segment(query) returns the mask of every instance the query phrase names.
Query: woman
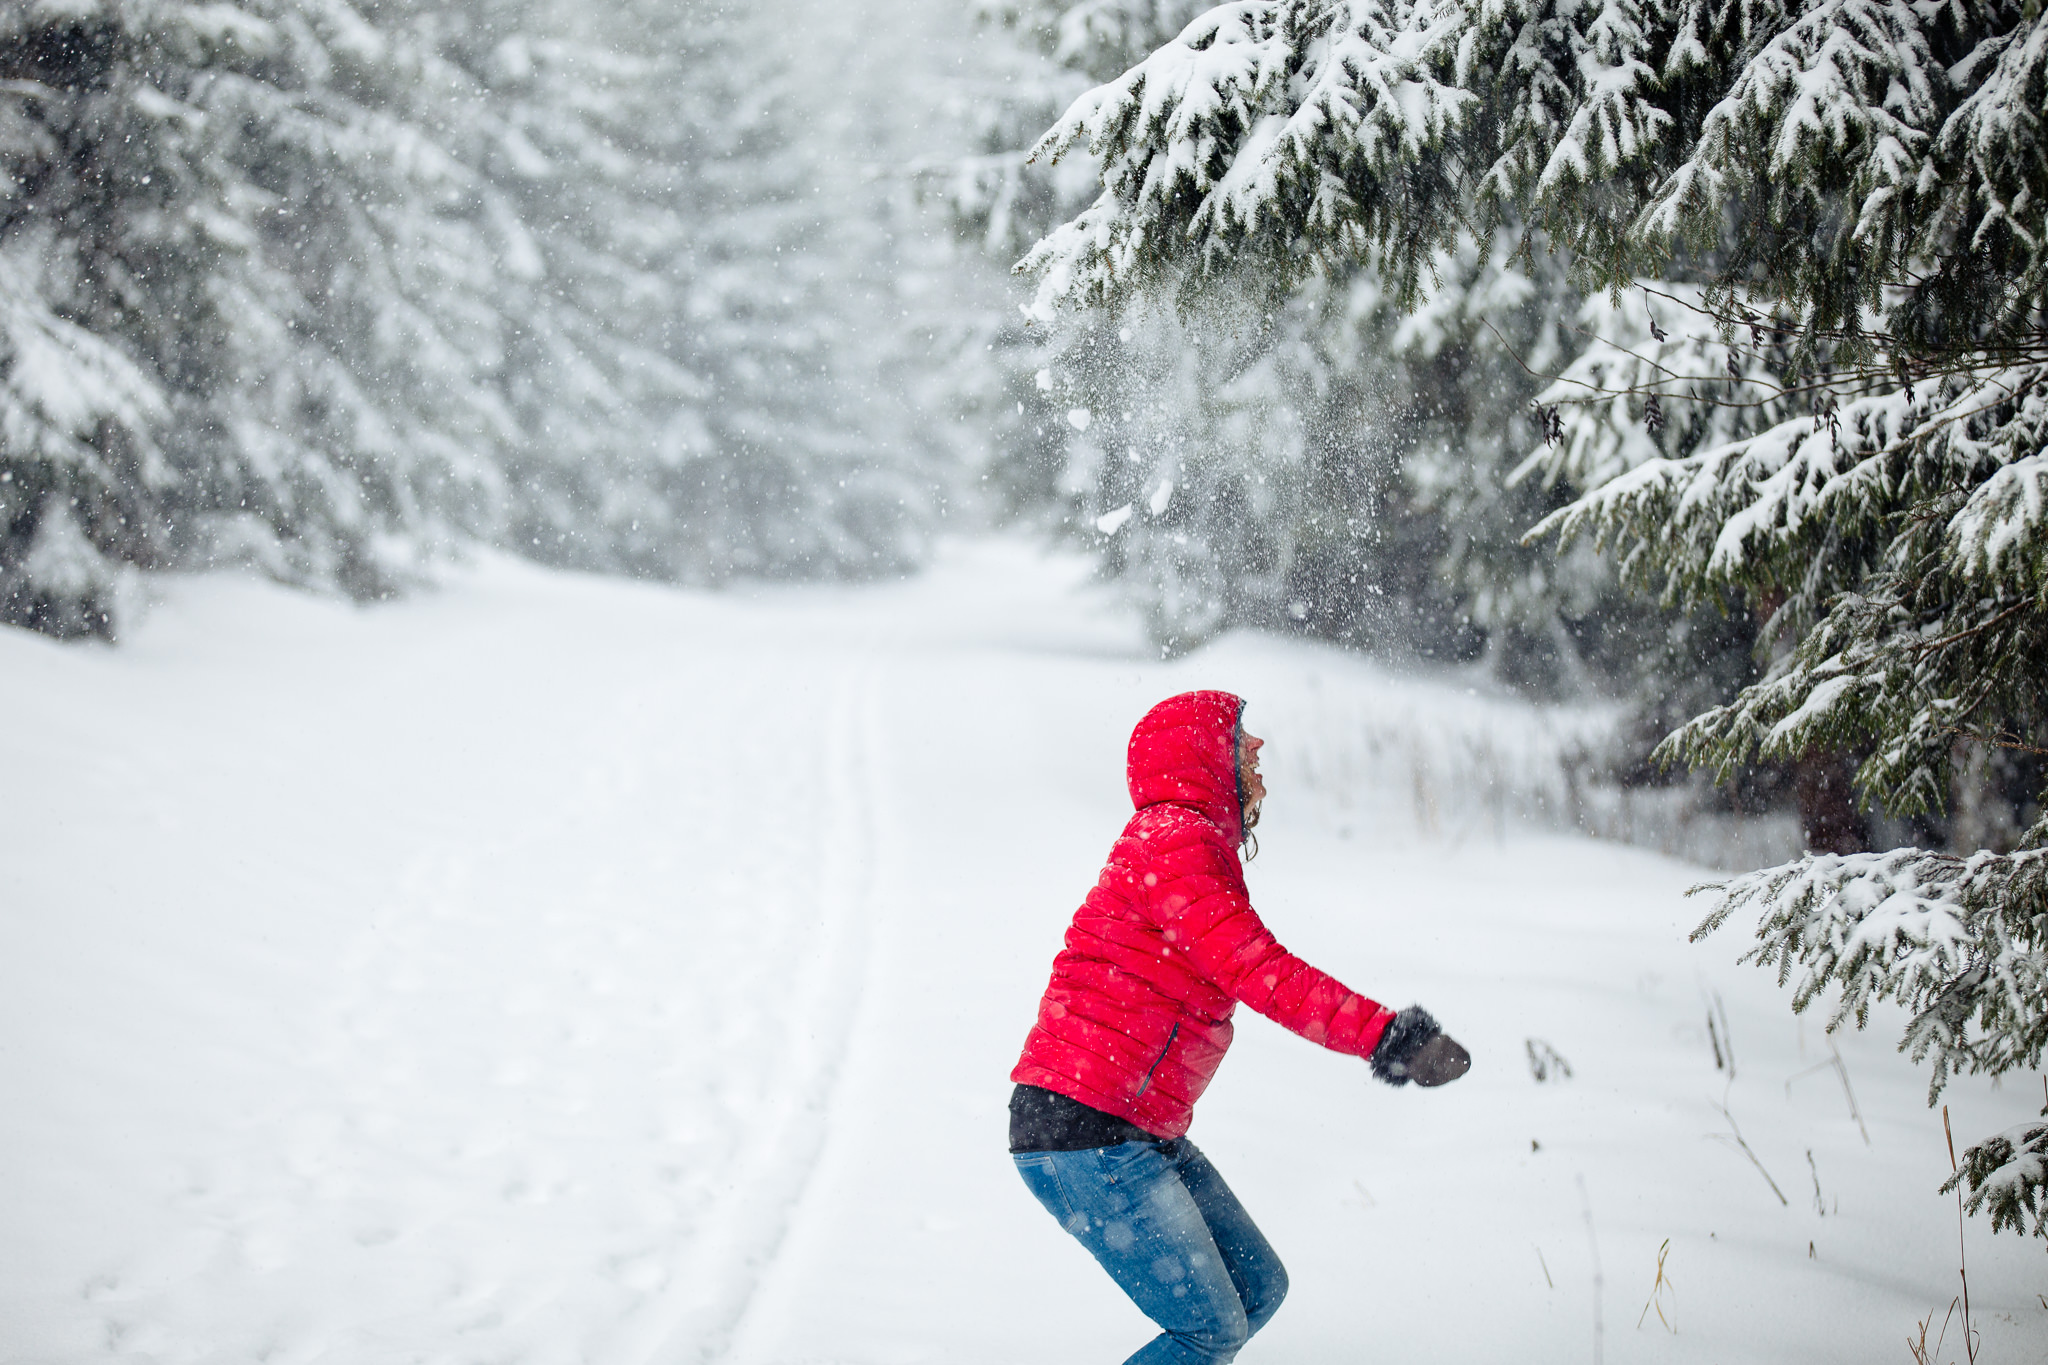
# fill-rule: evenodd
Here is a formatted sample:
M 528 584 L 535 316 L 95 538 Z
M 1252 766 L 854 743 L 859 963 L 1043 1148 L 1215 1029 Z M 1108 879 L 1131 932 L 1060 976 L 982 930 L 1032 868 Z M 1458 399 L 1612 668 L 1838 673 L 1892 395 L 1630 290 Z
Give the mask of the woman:
M 1370 1060 L 1372 1073 L 1392 1084 L 1441 1085 L 1465 1073 L 1470 1057 L 1418 1006 L 1394 1013 L 1284 951 L 1251 908 L 1237 852 L 1255 826 L 1265 790 L 1257 765 L 1263 741 L 1242 730 L 1243 701 L 1227 692 L 1184 693 L 1154 706 L 1133 731 L 1128 750 L 1128 784 L 1136 810 L 1070 927 L 1012 1081 L 1010 1148 L 1031 1192 L 1163 1330 L 1125 1365 L 1226 1362 L 1272 1317 L 1287 1289 L 1286 1271 L 1221 1177 L 1186 1137 L 1194 1107 L 1229 1047 L 1235 1003 L 1244 1003 L 1325 1048 Z

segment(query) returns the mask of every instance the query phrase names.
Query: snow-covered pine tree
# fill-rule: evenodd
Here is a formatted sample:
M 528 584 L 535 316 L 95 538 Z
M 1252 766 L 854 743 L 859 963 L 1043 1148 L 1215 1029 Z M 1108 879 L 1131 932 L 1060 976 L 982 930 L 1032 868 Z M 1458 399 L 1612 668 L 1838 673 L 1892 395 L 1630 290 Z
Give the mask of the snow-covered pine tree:
M 1162 645 L 1183 648 L 1225 624 L 1279 625 L 1398 654 L 1464 658 L 1484 640 L 1489 663 L 1507 682 L 1549 690 L 1585 682 L 1606 660 L 1582 661 L 1582 623 L 1622 608 L 1609 571 L 1585 554 L 1567 572 L 1517 541 L 1526 524 L 1558 503 L 1555 489 L 1509 487 L 1521 407 L 1537 388 L 1496 332 L 1539 357 L 1560 353 L 1554 313 L 1538 295 L 1567 288 L 1559 270 L 1524 271 L 1503 243 L 1483 256 L 1470 242 L 1435 263 L 1440 280 L 1418 317 L 1405 316 L 1369 272 L 1352 271 L 1276 305 L 1254 297 L 1234 309 L 1209 302 L 1198 322 L 1134 312 L 1107 326 L 1051 327 L 1012 337 L 1016 412 L 999 414 L 1009 458 L 999 469 L 1010 506 L 1026 517 L 1050 507 L 1071 536 L 1102 553 L 1106 569 L 1145 611 Z M 1077 4 L 990 5 L 984 20 L 1012 31 L 1019 48 L 975 100 L 983 152 L 952 167 L 945 189 L 968 232 L 1007 260 L 1059 217 L 1082 209 L 1096 182 L 1084 158 L 1024 165 L 1029 139 L 1087 79 L 1109 78 L 1197 17 L 1200 3 L 1084 0 Z M 1149 498 L 1169 481 L 1176 487 L 1164 513 L 1151 514 Z M 1076 431 L 1064 417 L 1079 404 L 1094 424 Z
M 974 153 L 930 167 L 944 179 L 943 195 L 989 251 L 1011 258 L 1094 196 L 1098 184 L 1090 166 L 1076 162 L 1063 165 L 1029 157 L 1029 149 L 1049 120 L 1093 83 L 1111 79 L 1171 37 L 1207 7 L 1206 0 L 980 0 L 975 7 L 979 27 L 1010 39 L 980 52 L 981 84 L 962 103 L 962 115 L 973 124 Z
M 1568 252 L 1578 278 L 1621 299 L 1642 276 L 1695 273 L 1729 381 L 1754 401 L 1753 429 L 1689 452 L 1660 451 L 1546 522 L 1566 535 L 1591 532 L 1672 603 L 1739 600 L 1765 619 L 1770 672 L 1728 705 L 1707 710 L 1670 738 L 1665 753 L 1723 767 L 1751 756 L 1859 748 L 1861 790 L 1898 811 L 1930 810 L 1947 800 L 1957 751 L 1980 745 L 2039 755 L 2048 651 L 2048 231 L 2048 149 L 2037 113 L 2048 76 L 2048 21 L 2029 6 L 1911 7 L 1870 0 L 1607 0 L 1603 3 L 1423 4 L 1408 0 L 1248 0 L 1214 10 L 1121 77 L 1080 98 L 1040 144 L 1051 155 L 1084 140 L 1103 165 L 1103 195 L 1029 254 L 1042 309 L 1249 276 L 1278 285 L 1370 260 L 1404 299 L 1422 295 L 1428 262 L 1474 223 L 1484 235 L 1525 216 Z M 1731 882 L 1704 929 L 1752 902 L 1762 911 L 1760 959 L 1803 974 L 1798 1003 L 1838 986 L 1837 1025 L 1877 998 L 1898 997 L 1914 1014 L 1903 1046 L 1931 1064 L 1933 1092 L 1955 1071 L 1999 1073 L 2039 1063 L 2048 1029 L 2048 815 L 2009 852 L 1819 855 Z M 1978 1200 L 2040 1197 L 2048 1172 L 2025 1142 L 1974 1148 L 1968 1174 Z M 1645 430 L 1672 406 L 1640 377 L 1591 396 L 1636 404 Z M 1765 384 L 1744 360 L 1763 351 L 1777 377 Z
M 251 560 L 282 579 L 378 596 L 443 547 L 480 538 L 544 560 L 702 581 L 734 574 L 872 573 L 908 563 L 942 477 L 901 401 L 887 208 L 849 146 L 796 132 L 841 126 L 772 16 L 652 3 L 594 9 L 546 0 L 234 0 L 41 0 L 0 10 L 0 393 L 14 419 L 0 431 L 0 618 L 63 634 L 112 633 L 114 598 L 132 570 Z
M 6 620 L 65 634 L 111 632 L 112 592 L 126 566 L 193 565 L 221 553 L 254 555 L 281 576 L 378 592 L 391 578 L 396 537 L 430 540 L 471 521 L 492 480 L 483 444 L 502 416 L 467 359 L 462 263 L 478 258 L 460 220 L 441 212 L 456 189 L 446 163 L 412 127 L 371 110 L 379 91 L 402 79 L 409 58 L 342 4 L 99 3 L 10 5 L 0 17 L 0 138 L 8 194 L 0 209 L 0 252 L 10 297 L 7 384 L 13 402 L 39 420 L 0 435 L 0 563 Z M 456 371 L 431 416 L 391 401 L 385 387 L 442 358 Z M 343 363 L 337 339 L 350 328 L 376 331 L 382 343 L 364 364 Z
M 482 170 L 506 244 L 493 301 L 510 326 L 503 381 L 524 437 L 506 456 L 513 515 L 501 533 L 508 547 L 544 560 L 702 583 L 737 575 L 861 575 L 897 570 L 913 561 L 939 478 L 879 366 L 896 348 L 887 306 L 886 213 L 823 138 L 799 138 L 800 129 L 833 125 L 771 15 L 700 4 L 634 3 L 603 9 L 531 0 L 473 0 L 429 18 L 437 48 L 488 94 L 463 155 Z
M 54 314 L 19 264 L 0 256 L 0 431 L 5 433 L 6 460 L 0 468 L 0 522 L 10 530 L 0 562 L 0 597 L 5 620 L 61 636 L 104 634 L 111 629 L 116 597 L 131 563 L 149 561 L 162 528 L 152 503 L 173 478 L 156 440 L 168 416 L 165 391 L 117 345 Z
M 493 340 L 493 379 L 516 432 L 499 453 L 506 496 L 487 534 L 508 548 L 541 561 L 595 569 L 642 568 L 640 546 L 667 541 L 666 509 L 645 487 L 663 420 L 703 400 L 703 380 L 661 352 L 661 328 L 681 310 L 680 285 L 667 273 L 662 253 L 678 253 L 690 236 L 679 167 L 664 140 L 688 135 L 667 93 L 680 83 L 656 56 L 624 54 L 582 32 L 598 26 L 587 12 L 525 0 L 464 0 L 413 6 L 402 22 L 438 63 L 440 88 L 422 93 L 441 104 L 440 140 L 453 158 L 474 171 L 473 189 L 492 249 L 491 270 L 478 282 L 499 325 Z M 621 6 L 609 16 L 631 39 L 632 6 Z
M 649 4 L 647 23 L 689 36 L 673 40 L 689 57 L 691 132 L 677 159 L 691 177 L 690 211 L 701 217 L 692 241 L 670 268 L 687 282 L 682 313 L 663 329 L 666 351 L 707 382 L 707 397 L 694 409 L 702 428 L 669 430 L 666 438 L 683 457 L 658 484 L 674 506 L 703 509 L 690 538 L 699 575 L 865 576 L 902 570 L 918 559 L 945 485 L 948 448 L 937 415 L 912 409 L 908 369 L 934 360 L 912 335 L 916 324 L 897 289 L 906 266 L 909 204 L 879 172 L 907 149 L 885 117 L 853 112 L 854 88 L 816 79 L 833 30 L 824 23 L 800 25 L 805 45 L 794 45 L 779 12 L 704 2 L 683 9 Z

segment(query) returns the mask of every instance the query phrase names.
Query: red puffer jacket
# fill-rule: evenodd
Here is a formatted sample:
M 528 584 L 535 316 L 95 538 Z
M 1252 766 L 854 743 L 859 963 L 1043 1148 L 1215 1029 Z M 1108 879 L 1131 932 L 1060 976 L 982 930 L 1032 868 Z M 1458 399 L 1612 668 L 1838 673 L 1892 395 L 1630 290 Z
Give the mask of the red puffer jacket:
M 1243 702 L 1229 693 L 1206 691 L 1178 695 L 1154 707 L 1133 731 L 1128 752 L 1128 785 L 1136 808 L 1097 882 L 1075 916 L 1011 1081 L 1046 1088 L 1127 1120 L 1164 1139 L 1181 1136 L 1233 1038 L 1232 1015 L 1239 1000 L 1313 1042 L 1342 1053 L 1368 1057 L 1395 1014 L 1284 950 L 1250 905 L 1237 852 L 1241 831 L 1236 741 Z

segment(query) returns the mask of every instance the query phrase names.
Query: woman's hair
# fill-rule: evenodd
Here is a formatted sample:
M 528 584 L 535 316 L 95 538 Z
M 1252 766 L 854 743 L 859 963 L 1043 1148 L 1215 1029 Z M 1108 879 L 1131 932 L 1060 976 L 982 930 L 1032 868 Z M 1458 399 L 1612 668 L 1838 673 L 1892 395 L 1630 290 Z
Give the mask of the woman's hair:
M 1247 804 L 1247 793 L 1242 766 L 1243 741 L 1244 729 L 1242 719 L 1243 706 L 1241 704 L 1233 733 L 1233 768 L 1237 798 L 1240 806 L 1241 834 L 1240 848 L 1243 861 L 1254 860 L 1258 853 L 1258 843 L 1254 831 L 1259 820 L 1260 808 L 1258 804 Z

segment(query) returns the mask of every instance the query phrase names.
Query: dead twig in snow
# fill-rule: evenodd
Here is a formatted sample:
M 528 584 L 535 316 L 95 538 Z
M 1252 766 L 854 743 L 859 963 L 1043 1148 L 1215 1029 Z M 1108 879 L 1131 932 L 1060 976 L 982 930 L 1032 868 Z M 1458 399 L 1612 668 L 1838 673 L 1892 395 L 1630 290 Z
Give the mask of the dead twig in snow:
M 1717 1140 L 1732 1141 L 1753 1164 L 1766 1181 L 1783 1206 L 1789 1207 L 1789 1201 L 1768 1171 L 1740 1133 L 1739 1128 L 1725 1102 L 1718 1102 L 1717 1106 L 1729 1124 L 1730 1134 L 1709 1134 Z
M 1829 1036 L 1827 1040 L 1831 1053 L 1830 1059 L 1797 1073 L 1786 1081 L 1785 1086 L 1788 1099 L 1793 1082 L 1819 1071 L 1833 1069 L 1842 1084 L 1852 1117 L 1857 1123 L 1867 1147 L 1872 1145 L 1869 1132 L 1853 1092 L 1846 1067 L 1833 1038 Z
M 1588 1235 L 1593 1267 L 1594 1345 L 1593 1357 L 1594 1365 L 1602 1365 L 1604 1342 L 1604 1326 L 1602 1302 L 1604 1294 L 1604 1282 L 1594 1224 L 1585 1180 L 1582 1173 L 1575 1177 L 1581 1200 L 1583 1218 Z
M 1708 992 L 1703 987 L 1702 996 L 1706 1009 L 1707 1030 L 1717 1069 L 1726 1071 L 1731 1082 L 1735 1078 L 1736 1064 L 1732 1044 L 1732 1034 L 1721 995 L 1718 991 Z

